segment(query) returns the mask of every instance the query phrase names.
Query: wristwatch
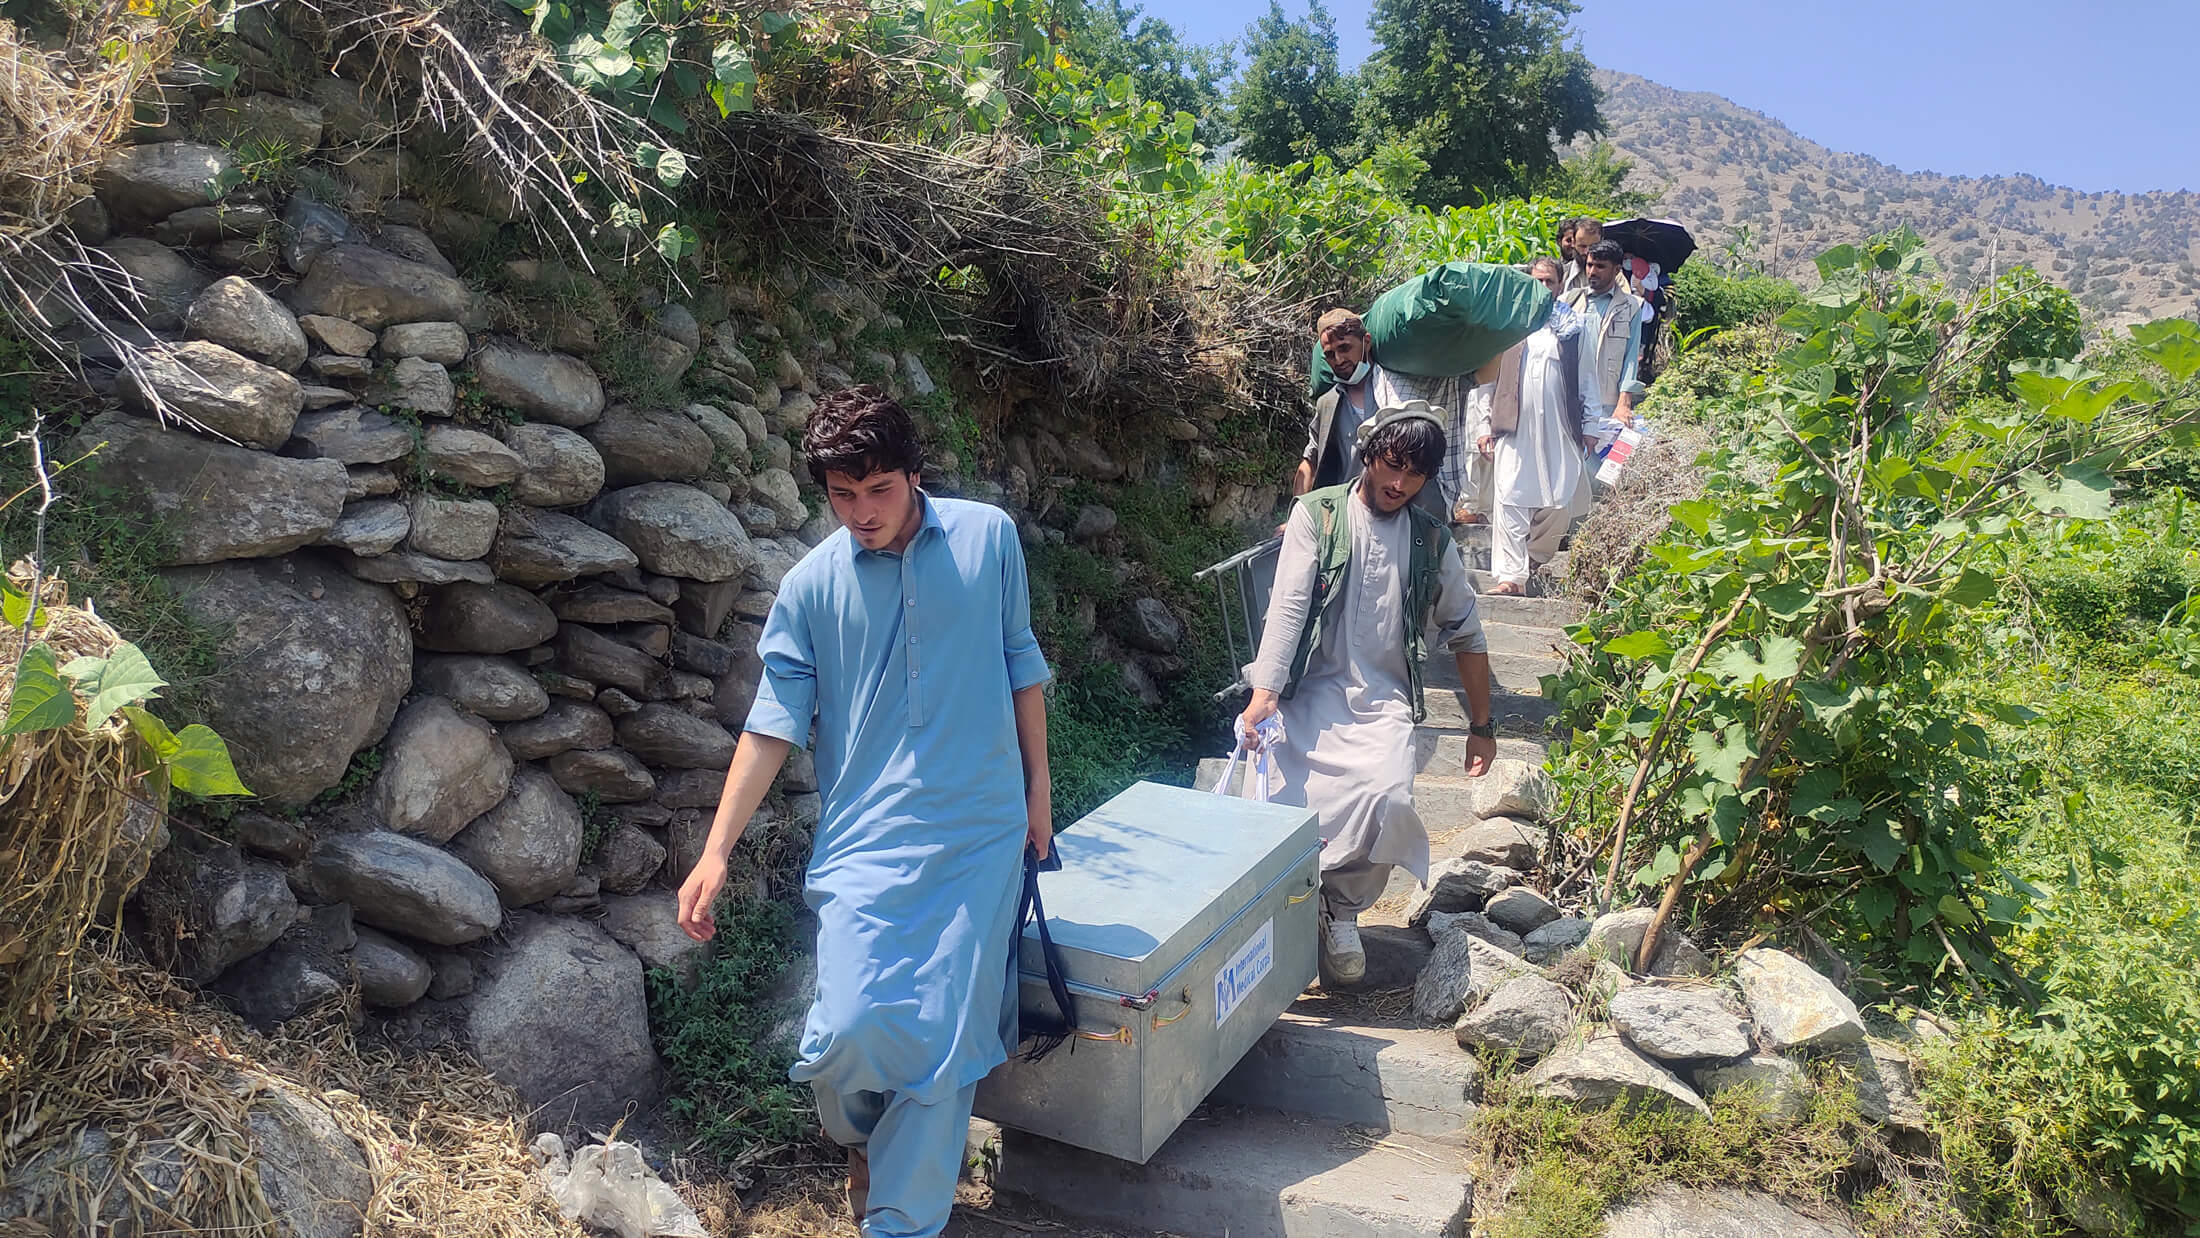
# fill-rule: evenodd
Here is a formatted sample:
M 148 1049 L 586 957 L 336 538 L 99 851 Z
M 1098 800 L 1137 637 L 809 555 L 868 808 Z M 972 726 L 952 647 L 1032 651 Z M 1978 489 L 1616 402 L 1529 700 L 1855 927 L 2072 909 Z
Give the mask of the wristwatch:
M 1496 735 L 1496 726 L 1494 717 L 1489 721 L 1478 724 L 1470 724 L 1468 729 L 1471 736 L 1481 738 L 1495 739 Z

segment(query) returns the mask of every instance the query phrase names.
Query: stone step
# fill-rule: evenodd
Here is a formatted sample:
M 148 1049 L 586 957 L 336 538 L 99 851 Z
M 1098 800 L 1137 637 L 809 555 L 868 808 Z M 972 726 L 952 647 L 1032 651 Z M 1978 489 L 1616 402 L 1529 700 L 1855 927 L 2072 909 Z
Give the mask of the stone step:
M 1541 696 L 1541 676 L 1555 672 L 1563 665 L 1556 655 L 1548 651 L 1515 651 L 1496 648 L 1494 643 L 1489 655 L 1494 690 L 1524 696 Z M 1443 652 L 1434 652 L 1428 657 L 1424 665 L 1424 687 L 1431 692 L 1441 689 L 1458 690 L 1461 686 L 1456 658 Z
M 1561 627 L 1545 627 L 1490 620 L 1485 622 L 1485 637 L 1492 654 L 1507 653 L 1543 657 L 1558 658 L 1561 650 L 1571 645 L 1570 639 Z
M 1478 1060 L 1462 1049 L 1448 1030 L 1367 1026 L 1287 1013 L 1262 1037 L 1210 1097 L 1217 1102 L 1270 1109 L 1385 1131 L 1421 1135 L 1449 1135 L 1459 1130 L 1473 1114 L 1482 1076 Z
M 1437 729 L 1424 725 L 1415 731 L 1415 769 L 1420 776 L 1463 776 L 1468 736 L 1465 731 Z M 1497 739 L 1497 754 L 1500 759 L 1518 759 L 1539 765 L 1546 757 L 1547 743 L 1543 739 L 1500 734 Z
M 1107 1223 L 1193 1238 L 1413 1238 L 1462 1234 L 1473 1198 L 1462 1149 L 1446 1140 L 1408 1134 L 1370 1135 L 1348 1128 L 1266 1110 L 1210 1105 L 1196 1111 L 1146 1165 L 1136 1165 L 1015 1131 L 1004 1131 L 995 1189 L 1029 1197 L 1054 1210 Z
M 1557 712 L 1556 704 L 1535 695 L 1527 695 L 1500 689 L 1492 693 L 1493 714 L 1501 733 L 1541 735 Z M 1463 690 L 1427 685 L 1424 692 L 1425 714 L 1422 725 L 1442 730 L 1465 731 L 1472 722 Z
M 1488 589 L 1496 582 L 1485 572 L 1477 569 L 1473 573 L 1478 606 L 1485 622 L 1503 622 L 1526 626 L 1551 628 L 1562 627 L 1577 621 L 1581 612 L 1580 603 L 1576 600 L 1562 597 L 1498 596 L 1489 594 Z

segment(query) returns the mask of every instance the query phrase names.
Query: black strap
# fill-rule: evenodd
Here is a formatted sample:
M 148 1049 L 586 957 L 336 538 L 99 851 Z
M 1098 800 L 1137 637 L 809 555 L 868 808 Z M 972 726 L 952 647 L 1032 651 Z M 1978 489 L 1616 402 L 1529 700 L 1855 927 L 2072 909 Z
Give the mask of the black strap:
M 1043 864 L 1028 845 L 1024 859 L 1023 888 L 1010 955 L 1011 973 L 1020 973 L 1020 951 L 1025 926 L 1036 922 L 1048 988 L 1060 1014 L 1059 1019 L 1033 1015 L 1019 1006 L 1019 1036 L 1031 1043 L 1020 1055 L 1024 1061 L 1039 1062 L 1069 1039 L 1077 1028 L 1077 1016 L 1059 952 L 1052 939 L 1039 890 L 1038 877 Z M 1047 867 L 1059 867 L 1057 860 Z

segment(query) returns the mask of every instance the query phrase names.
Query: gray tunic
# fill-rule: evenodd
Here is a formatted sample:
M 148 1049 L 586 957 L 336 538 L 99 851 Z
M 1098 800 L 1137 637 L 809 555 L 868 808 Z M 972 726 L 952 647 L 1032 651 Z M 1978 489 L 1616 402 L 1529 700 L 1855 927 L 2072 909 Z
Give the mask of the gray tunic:
M 1325 871 L 1359 863 L 1402 865 L 1425 883 L 1429 860 L 1428 834 L 1413 805 L 1414 735 L 1403 626 L 1403 578 L 1409 567 L 1413 524 L 1404 511 L 1385 518 L 1371 511 L 1355 485 L 1347 505 L 1352 557 L 1341 599 L 1294 696 L 1279 703 L 1287 738 L 1275 761 L 1283 786 L 1274 801 L 1316 809 L 1325 841 L 1321 865 Z M 1288 682 L 1291 661 L 1308 616 L 1317 569 L 1316 519 L 1302 506 L 1294 506 L 1285 533 L 1261 647 L 1247 673 L 1250 686 L 1281 692 Z M 1429 647 L 1471 652 L 1487 651 L 1474 593 L 1461 557 L 1447 536 L 1440 547 L 1441 581 Z

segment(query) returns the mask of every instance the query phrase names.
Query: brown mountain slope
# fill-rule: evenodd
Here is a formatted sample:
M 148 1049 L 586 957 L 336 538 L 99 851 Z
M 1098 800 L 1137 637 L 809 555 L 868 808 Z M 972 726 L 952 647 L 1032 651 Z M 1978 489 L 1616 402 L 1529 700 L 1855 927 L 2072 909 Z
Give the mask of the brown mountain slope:
M 2028 264 L 2076 294 L 2094 321 L 2107 325 L 2200 311 L 2200 192 L 2082 193 L 2029 176 L 1959 177 L 1901 170 L 1866 156 L 1833 151 L 1801 137 L 1779 121 L 1711 94 L 1681 92 L 1629 74 L 1599 70 L 1609 141 L 1637 165 L 1629 184 L 1664 192 L 1656 211 L 1688 223 L 1707 251 L 1735 245 L 1740 256 L 1762 262 L 1770 272 L 1813 283 L 1812 256 L 1831 246 L 1906 223 L 1926 239 L 1956 287 L 1971 288 L 2016 264 Z

